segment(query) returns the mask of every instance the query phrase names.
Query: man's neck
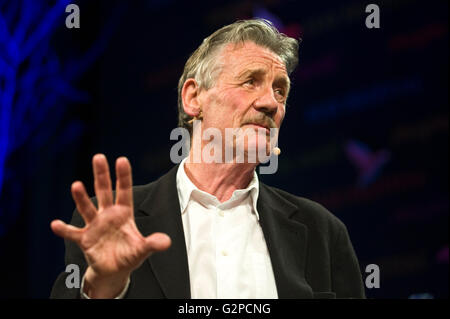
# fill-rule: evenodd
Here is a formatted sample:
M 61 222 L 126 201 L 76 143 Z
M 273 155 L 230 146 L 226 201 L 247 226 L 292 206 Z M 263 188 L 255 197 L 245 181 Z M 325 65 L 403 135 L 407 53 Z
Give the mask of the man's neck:
M 197 188 L 210 194 L 215 196 L 220 202 L 224 202 L 231 198 L 234 191 L 238 189 L 243 189 L 247 187 L 252 180 L 254 171 L 256 164 L 248 163 L 202 163 L 194 163 L 191 159 L 185 162 L 184 168 L 187 176 Z

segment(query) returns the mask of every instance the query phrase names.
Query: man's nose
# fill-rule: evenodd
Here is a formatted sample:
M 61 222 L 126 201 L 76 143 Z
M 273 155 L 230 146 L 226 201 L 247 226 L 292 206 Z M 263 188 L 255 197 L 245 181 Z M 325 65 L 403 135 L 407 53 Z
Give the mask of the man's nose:
M 279 104 L 274 95 L 273 89 L 268 87 L 266 88 L 261 90 L 259 96 L 254 103 L 254 108 L 259 111 L 264 113 L 269 116 L 273 118 L 277 112 Z

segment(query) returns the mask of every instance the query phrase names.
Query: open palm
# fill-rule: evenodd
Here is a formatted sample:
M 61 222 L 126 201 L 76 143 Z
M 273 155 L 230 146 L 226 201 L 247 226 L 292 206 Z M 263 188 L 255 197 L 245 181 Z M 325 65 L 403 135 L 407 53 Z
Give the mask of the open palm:
M 151 253 L 167 249 L 171 244 L 170 239 L 166 234 L 156 233 L 144 238 L 135 225 L 134 215 L 131 167 L 129 161 L 123 157 L 116 160 L 116 197 L 114 202 L 108 164 L 104 155 L 98 153 L 93 159 L 93 164 L 95 185 L 95 191 L 98 203 L 98 210 L 89 198 L 82 182 L 73 182 L 71 190 L 77 209 L 85 221 L 85 227 L 79 228 L 66 224 L 58 219 L 51 223 L 52 230 L 58 235 L 64 238 L 75 242 L 84 253 L 88 266 L 87 271 L 100 278 L 128 277 L 132 271 L 139 267 L 142 263 Z

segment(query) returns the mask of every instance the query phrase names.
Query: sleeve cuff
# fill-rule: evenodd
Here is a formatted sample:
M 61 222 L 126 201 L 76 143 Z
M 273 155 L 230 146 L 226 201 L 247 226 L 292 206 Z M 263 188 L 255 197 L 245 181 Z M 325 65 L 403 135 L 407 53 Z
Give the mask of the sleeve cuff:
M 112 299 L 123 299 L 128 290 L 130 283 L 130 278 L 128 278 L 126 285 L 119 295 Z M 84 292 L 84 288 L 85 276 L 83 275 L 80 289 L 80 293 L 81 299 L 92 299 L 85 293 Z

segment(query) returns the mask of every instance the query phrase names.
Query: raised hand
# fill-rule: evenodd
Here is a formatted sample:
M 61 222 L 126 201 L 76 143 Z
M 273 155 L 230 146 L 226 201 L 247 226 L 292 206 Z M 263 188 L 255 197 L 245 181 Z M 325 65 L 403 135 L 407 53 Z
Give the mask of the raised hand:
M 64 238 L 75 242 L 83 252 L 88 265 L 85 275 L 85 292 L 92 298 L 112 298 L 118 295 L 125 286 L 131 272 L 140 266 L 145 259 L 154 252 L 166 250 L 171 245 L 171 240 L 166 234 L 156 233 L 144 238 L 136 227 L 134 216 L 131 167 L 129 161 L 123 157 L 116 159 L 116 198 L 114 203 L 108 163 L 104 155 L 98 154 L 93 157 L 93 165 L 96 195 L 98 203 L 98 210 L 90 200 L 82 183 L 77 181 L 72 184 L 71 192 L 77 208 L 86 223 L 85 228 L 78 228 L 58 220 L 52 221 L 51 227 L 55 234 Z

